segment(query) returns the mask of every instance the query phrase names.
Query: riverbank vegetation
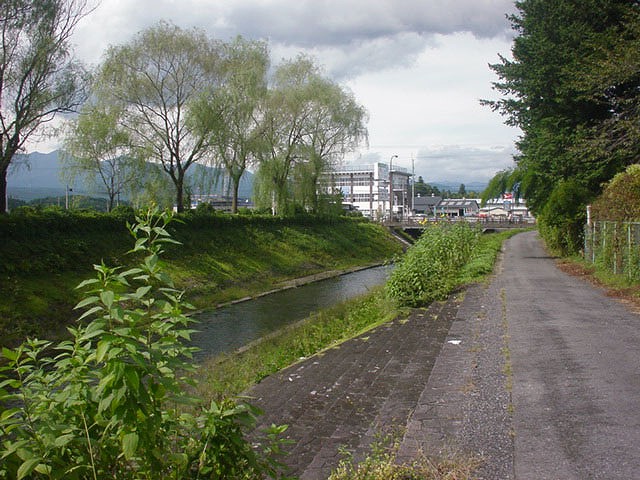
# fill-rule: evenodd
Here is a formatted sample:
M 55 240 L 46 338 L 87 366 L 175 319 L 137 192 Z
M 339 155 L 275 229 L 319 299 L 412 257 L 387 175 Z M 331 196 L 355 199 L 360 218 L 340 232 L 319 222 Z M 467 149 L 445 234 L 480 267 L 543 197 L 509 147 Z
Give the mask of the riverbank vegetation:
M 176 221 L 168 227 L 174 238 L 182 243 L 181 247 L 169 246 L 163 261 L 167 272 L 174 278 L 177 288 L 188 290 L 189 300 L 199 309 L 267 291 L 288 280 L 330 270 L 338 270 L 387 261 L 402 251 L 400 246 L 380 225 L 345 217 L 300 216 L 285 218 L 268 215 L 227 215 L 201 209 L 176 216 Z M 0 217 L 0 235 L 4 240 L 0 245 L 0 331 L 4 345 L 18 342 L 28 335 L 42 336 L 46 332 L 63 332 L 73 317 L 72 307 L 80 298 L 75 286 L 91 273 L 92 264 L 128 265 L 132 260 L 123 254 L 131 247 L 126 223 L 135 221 L 130 211 L 122 210 L 109 214 L 51 209 L 41 211 L 27 210 Z
M 409 305 L 391 297 L 388 288 L 380 287 L 361 297 L 324 310 L 289 328 L 283 329 L 265 339 L 237 352 L 224 354 L 207 359 L 203 369 L 207 379 L 200 384 L 200 394 L 208 398 L 221 399 L 228 395 L 238 395 L 262 378 L 296 362 L 300 359 L 322 351 L 408 312 Z M 443 295 L 467 284 L 481 281 L 491 273 L 503 241 L 518 232 L 512 231 L 497 234 L 480 235 L 467 256 L 467 260 L 446 283 L 447 291 L 439 287 L 438 292 Z M 411 259 L 411 250 L 424 251 L 426 242 L 421 246 L 411 247 L 407 255 L 397 264 L 396 269 L 408 269 L 403 262 L 419 270 L 419 265 Z M 471 231 L 466 234 L 476 235 Z
M 223 354 L 206 360 L 201 370 L 198 395 L 221 402 L 229 395 L 234 397 L 241 394 L 263 378 L 297 362 L 304 358 L 326 350 L 395 318 L 408 314 L 407 306 L 404 302 L 392 299 L 388 293 L 394 289 L 380 287 L 361 297 L 322 311 L 290 327 L 282 330 L 237 352 Z M 450 235 L 457 240 L 441 238 L 442 244 L 469 239 L 474 240 L 467 250 L 467 255 L 456 260 L 458 267 L 453 269 L 454 273 L 436 289 L 439 295 L 445 295 L 465 285 L 486 280 L 492 272 L 503 242 L 519 231 L 482 235 L 467 226 L 451 228 L 446 226 L 434 227 L 433 232 L 425 232 L 424 240 L 413 246 L 399 262 L 396 268 L 407 272 L 413 269 L 415 275 L 420 275 L 421 263 L 414 258 L 420 253 L 428 255 L 428 244 L 435 238 Z M 448 457 L 438 461 L 422 458 L 409 465 L 401 465 L 396 462 L 393 443 L 375 446 L 371 454 L 361 463 L 354 463 L 347 457 L 332 475 L 330 479 L 361 479 L 380 480 L 414 478 L 418 480 L 435 480 L 448 478 L 473 479 L 471 472 L 477 465 L 477 459 L 472 457 Z M 410 296 L 412 305 L 418 303 Z M 407 274 L 397 278 L 405 278 Z
M 191 307 L 165 270 L 167 263 L 160 260 L 160 254 L 177 246 L 166 223 L 168 216 L 149 215 L 127 229 L 137 238 L 132 252 L 137 264 L 131 268 L 95 265 L 96 277 L 82 282 L 83 297 L 76 307 L 82 311 L 78 325 L 70 329 L 71 339 L 56 343 L 30 339 L 15 349 L 2 349 L 6 363 L 0 376 L 0 430 L 3 436 L 1 478 L 59 477 L 72 473 L 78 478 L 113 476 L 120 478 L 183 478 L 187 477 L 248 478 L 279 475 L 278 455 L 283 447 L 279 437 L 286 427 L 276 425 L 264 434 L 263 451 L 257 452 L 244 436 L 254 423 L 256 413 L 250 405 L 236 402 L 237 395 L 253 383 L 283 367 L 370 329 L 396 316 L 403 307 L 380 289 L 358 300 L 321 313 L 243 351 L 197 370 L 225 372 L 227 382 L 194 374 L 196 367 L 190 360 L 192 349 L 183 343 L 189 338 L 191 320 L 185 314 Z M 468 258 L 483 258 L 487 270 L 501 243 L 477 241 Z M 457 228 L 444 228 L 441 234 L 461 235 Z M 474 277 L 459 275 L 458 284 Z M 197 377 L 204 380 L 206 388 L 198 387 Z M 198 395 L 188 396 L 195 385 Z
M 264 434 L 259 449 L 244 434 L 255 422 L 255 410 L 249 405 L 228 400 L 218 403 L 189 396 L 185 391 L 196 379 L 186 376 L 197 368 L 191 360 L 193 348 L 187 345 L 192 320 L 185 315 L 190 307 L 163 268 L 160 256 L 166 246 L 175 244 L 166 229 L 170 216 L 149 214 L 129 228 L 136 242 L 132 251 L 140 262 L 130 269 L 95 265 L 95 278 L 85 280 L 79 287 L 84 293 L 76 308 L 82 311 L 76 327 L 70 328 L 71 338 L 56 344 L 47 341 L 27 340 L 15 349 L 2 348 L 3 362 L 0 373 L 0 478 L 20 480 L 24 478 L 131 479 L 238 478 L 253 479 L 278 476 L 279 464 L 277 458 L 281 443 L 277 437 L 286 427 L 273 427 Z

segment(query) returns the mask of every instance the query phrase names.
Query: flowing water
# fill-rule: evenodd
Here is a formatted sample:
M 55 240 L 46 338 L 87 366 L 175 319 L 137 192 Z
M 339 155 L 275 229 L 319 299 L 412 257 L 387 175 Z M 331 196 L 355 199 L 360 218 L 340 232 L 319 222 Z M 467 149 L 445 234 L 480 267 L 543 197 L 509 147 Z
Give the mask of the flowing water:
M 358 271 L 281 291 L 254 299 L 213 310 L 201 312 L 193 317 L 200 322 L 193 327 L 199 331 L 193 335 L 193 345 L 201 349 L 195 357 L 200 359 L 220 353 L 234 350 L 262 337 L 278 329 L 301 320 L 316 312 L 365 293 L 373 287 L 385 283 L 391 270 L 392 266 L 381 266 Z

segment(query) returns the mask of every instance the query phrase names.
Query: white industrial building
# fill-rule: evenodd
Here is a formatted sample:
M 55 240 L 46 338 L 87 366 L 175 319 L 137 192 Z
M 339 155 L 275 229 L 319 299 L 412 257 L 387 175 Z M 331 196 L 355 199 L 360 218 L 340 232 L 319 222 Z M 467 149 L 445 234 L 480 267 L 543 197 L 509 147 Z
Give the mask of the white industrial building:
M 347 165 L 327 174 L 324 179 L 330 194 L 342 192 L 344 202 L 368 217 L 376 220 L 387 219 L 391 217 L 399 219 L 408 217 L 411 212 L 411 198 L 410 181 L 411 175 L 405 168 L 393 166 L 390 172 L 388 164 L 378 162 L 373 164 L 363 165 Z M 391 209 L 394 215 L 389 215 Z

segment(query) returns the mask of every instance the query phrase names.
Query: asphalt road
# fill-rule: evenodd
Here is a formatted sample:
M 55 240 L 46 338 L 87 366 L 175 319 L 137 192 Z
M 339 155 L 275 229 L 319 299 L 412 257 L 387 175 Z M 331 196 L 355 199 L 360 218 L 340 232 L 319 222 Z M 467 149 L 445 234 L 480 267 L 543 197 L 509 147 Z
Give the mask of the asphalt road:
M 515 432 L 514 455 L 515 478 L 523 480 L 534 479 L 640 479 L 640 317 L 619 302 L 581 280 L 561 272 L 543 249 L 536 232 L 514 236 L 506 246 L 501 277 L 506 300 L 506 313 L 513 371 L 513 428 Z

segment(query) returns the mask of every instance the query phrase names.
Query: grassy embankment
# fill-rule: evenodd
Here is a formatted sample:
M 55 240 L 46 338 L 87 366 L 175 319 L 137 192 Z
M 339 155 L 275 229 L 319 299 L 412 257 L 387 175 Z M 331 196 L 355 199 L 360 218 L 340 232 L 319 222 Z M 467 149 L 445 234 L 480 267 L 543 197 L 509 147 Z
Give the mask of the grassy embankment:
M 401 251 L 400 247 L 382 227 L 349 219 L 324 219 L 305 217 L 292 219 L 252 216 L 228 216 L 204 214 L 190 214 L 182 217 L 183 224 L 174 223 L 172 233 L 182 246 L 167 246 L 166 269 L 178 287 L 187 291 L 186 299 L 199 309 L 269 290 L 287 280 L 330 270 L 339 270 L 388 260 Z M 64 326 L 77 315 L 71 310 L 80 297 L 74 286 L 93 274 L 92 265 L 103 261 L 108 265 L 130 265 L 134 261 L 125 254 L 133 245 L 125 223 L 134 219 L 125 216 L 72 213 L 62 211 L 7 216 L 0 219 L 0 331 L 3 345 L 16 343 L 28 335 L 51 336 L 64 331 Z

